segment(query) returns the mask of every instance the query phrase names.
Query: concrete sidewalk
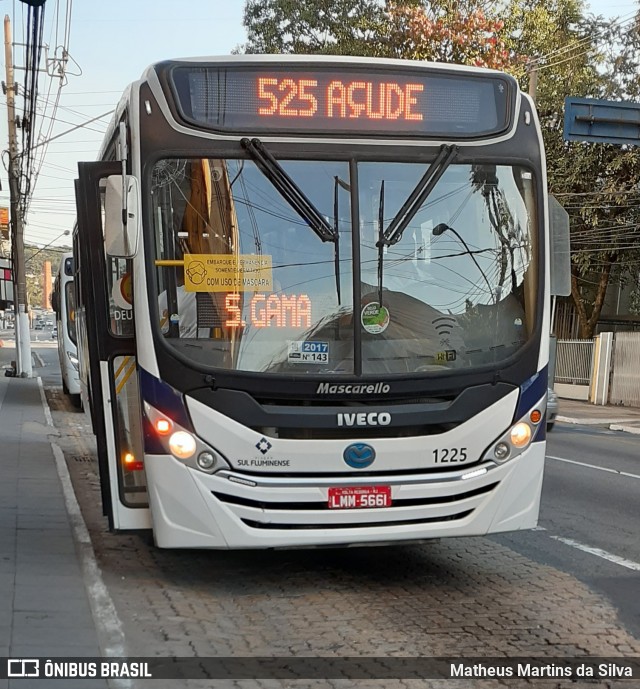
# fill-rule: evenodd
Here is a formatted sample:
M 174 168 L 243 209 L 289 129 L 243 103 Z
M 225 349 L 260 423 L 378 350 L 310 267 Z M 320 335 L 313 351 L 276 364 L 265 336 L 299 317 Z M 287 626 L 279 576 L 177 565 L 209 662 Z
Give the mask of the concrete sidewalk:
M 636 408 L 608 405 L 595 405 L 588 402 L 559 398 L 559 412 L 556 421 L 573 424 L 606 426 L 612 430 L 622 431 L 630 433 L 640 434 L 640 408 Z
M 98 657 L 103 655 L 85 584 L 81 545 L 76 542 L 51 439 L 55 432 L 39 378 L 9 378 L 2 376 L 0 380 L 0 655 L 13 658 Z M 0 689 L 66 685 L 88 687 L 108 687 L 105 680 L 11 680 L 0 680 Z M 6 351 L 0 355 L 0 363 L 7 364 L 9 358 Z

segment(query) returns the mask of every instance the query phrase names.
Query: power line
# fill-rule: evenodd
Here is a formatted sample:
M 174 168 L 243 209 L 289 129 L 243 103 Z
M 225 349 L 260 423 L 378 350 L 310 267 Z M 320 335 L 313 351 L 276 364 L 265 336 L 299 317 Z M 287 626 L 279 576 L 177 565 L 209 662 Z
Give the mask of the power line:
M 603 32 L 609 28 L 618 25 L 620 29 L 628 24 L 632 24 L 635 20 L 636 10 L 620 17 L 599 29 L 588 34 L 575 42 L 568 45 L 561 46 L 543 55 L 531 60 L 529 66 L 539 70 L 560 64 L 568 60 L 587 54 L 589 50 L 584 51 L 579 55 L 572 55 L 566 59 L 552 64 L 542 64 L 552 57 L 556 57 L 581 47 L 585 43 L 595 40 L 602 36 Z M 591 46 L 590 49 L 595 49 L 595 46 Z M 527 72 L 525 71 L 521 75 Z
M 638 198 L 640 198 L 640 189 L 634 189 L 632 190 L 609 191 L 603 190 L 596 190 L 588 192 L 552 192 L 554 196 L 558 197 L 563 196 L 582 196 L 605 195 L 617 195 L 638 194 Z

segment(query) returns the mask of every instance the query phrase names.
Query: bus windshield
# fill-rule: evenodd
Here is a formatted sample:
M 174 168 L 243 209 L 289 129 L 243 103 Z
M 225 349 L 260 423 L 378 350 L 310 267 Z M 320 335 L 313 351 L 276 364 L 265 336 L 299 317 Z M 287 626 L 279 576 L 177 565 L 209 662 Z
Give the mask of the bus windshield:
M 500 364 L 526 343 L 534 331 L 537 295 L 538 249 L 534 174 L 527 168 L 498 164 L 450 164 L 433 189 L 390 244 L 380 240 L 430 166 L 423 162 L 360 162 L 350 167 L 349 161 L 287 160 L 277 161 L 331 229 L 332 241 L 324 241 L 301 211 L 294 209 L 252 159 L 168 159 L 156 162 L 150 186 L 154 223 L 158 325 L 168 344 L 198 364 L 229 370 L 291 374 L 406 374 Z M 360 329 L 360 348 L 355 350 L 354 329 Z

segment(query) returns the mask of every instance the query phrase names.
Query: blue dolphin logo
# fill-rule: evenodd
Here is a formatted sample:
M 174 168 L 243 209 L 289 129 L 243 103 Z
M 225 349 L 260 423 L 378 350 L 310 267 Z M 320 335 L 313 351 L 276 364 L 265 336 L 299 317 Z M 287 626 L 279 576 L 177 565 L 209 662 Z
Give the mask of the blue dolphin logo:
M 348 446 L 343 453 L 343 458 L 346 464 L 353 468 L 359 469 L 368 467 L 374 462 L 376 455 L 374 448 L 367 444 L 363 443 L 356 443 Z

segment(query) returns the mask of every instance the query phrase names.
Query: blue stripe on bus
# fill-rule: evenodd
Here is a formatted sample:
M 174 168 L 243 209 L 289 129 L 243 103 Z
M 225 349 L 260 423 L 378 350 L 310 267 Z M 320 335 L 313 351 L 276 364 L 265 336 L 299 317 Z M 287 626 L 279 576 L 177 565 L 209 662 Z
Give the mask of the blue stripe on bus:
M 182 394 L 166 383 L 162 381 L 143 369 L 139 368 L 139 375 L 140 388 L 142 399 L 155 408 L 183 427 L 187 430 L 193 431 L 193 427 L 184 403 Z
M 524 415 L 546 394 L 548 385 L 548 368 L 546 365 L 544 368 L 526 381 L 521 385 L 519 401 L 514 420 L 520 419 Z

